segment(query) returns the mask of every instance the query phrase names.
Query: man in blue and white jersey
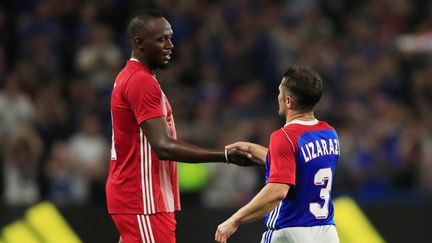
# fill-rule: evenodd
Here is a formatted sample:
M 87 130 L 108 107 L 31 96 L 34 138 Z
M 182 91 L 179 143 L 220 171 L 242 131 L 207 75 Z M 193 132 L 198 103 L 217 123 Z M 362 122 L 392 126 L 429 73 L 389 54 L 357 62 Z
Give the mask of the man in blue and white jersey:
M 225 243 L 230 236 L 235 232 L 240 224 L 255 220 L 264 217 L 268 229 L 263 235 L 261 243 L 339 243 L 339 239 L 335 228 L 333 203 L 330 195 L 335 168 L 339 160 L 340 149 L 338 136 L 334 128 L 325 122 L 317 120 L 314 115 L 314 108 L 322 96 L 322 80 L 317 73 L 307 68 L 298 66 L 292 66 L 286 72 L 279 86 L 278 104 L 279 103 L 279 114 L 286 116 L 286 125 L 271 134 L 269 148 L 246 142 L 240 142 L 229 145 L 227 149 L 236 148 L 248 153 L 258 160 L 266 164 L 266 184 L 262 189 L 250 202 L 235 213 L 227 220 L 218 226 L 215 236 L 216 242 Z

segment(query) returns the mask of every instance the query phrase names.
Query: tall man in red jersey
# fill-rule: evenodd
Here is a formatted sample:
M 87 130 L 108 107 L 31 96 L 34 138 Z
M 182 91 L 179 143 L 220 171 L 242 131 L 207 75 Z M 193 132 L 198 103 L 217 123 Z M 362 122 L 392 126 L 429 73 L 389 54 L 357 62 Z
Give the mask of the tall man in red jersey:
M 177 140 L 173 116 L 171 107 L 154 74 L 155 70 L 165 68 L 169 62 L 173 47 L 171 40 L 173 32 L 168 21 L 158 13 L 152 10 L 139 10 L 131 19 L 127 27 L 127 33 L 132 46 L 132 56 L 115 80 L 111 101 L 112 123 L 113 130 L 110 167 L 106 186 L 108 210 L 117 228 L 124 243 L 144 242 L 149 243 L 174 243 L 176 223 L 174 212 L 180 209 L 180 203 L 176 161 L 184 161 L 192 163 L 206 162 L 229 162 L 241 165 L 249 165 L 253 162 L 247 158 L 246 154 L 235 149 L 228 151 L 206 149 Z

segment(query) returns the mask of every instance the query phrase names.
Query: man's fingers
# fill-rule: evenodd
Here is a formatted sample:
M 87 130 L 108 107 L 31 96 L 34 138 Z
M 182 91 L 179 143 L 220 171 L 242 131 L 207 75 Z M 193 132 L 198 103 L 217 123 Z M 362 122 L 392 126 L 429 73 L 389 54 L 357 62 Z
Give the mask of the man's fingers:
M 225 242 L 223 240 L 223 238 L 224 238 L 222 233 L 221 233 L 219 229 L 217 229 L 215 236 L 215 241 L 219 243 Z
M 226 238 L 225 238 L 221 236 L 219 236 L 216 240 L 217 243 L 226 243 L 227 242 Z
M 226 236 L 226 234 L 221 230 L 220 226 L 219 226 L 216 231 L 215 236 L 215 241 L 218 243 L 226 243 L 227 241 L 228 236 Z
M 227 149 L 229 149 L 236 148 L 242 150 L 249 150 L 249 146 L 247 142 L 235 142 L 237 143 L 230 144 L 224 147 Z
M 236 142 L 225 146 L 226 149 L 230 149 L 235 148 L 240 144 L 243 142 Z
M 250 153 L 246 151 L 242 150 L 238 150 L 238 153 L 245 157 L 249 158 L 247 159 L 252 159 L 253 157 L 254 156 Z

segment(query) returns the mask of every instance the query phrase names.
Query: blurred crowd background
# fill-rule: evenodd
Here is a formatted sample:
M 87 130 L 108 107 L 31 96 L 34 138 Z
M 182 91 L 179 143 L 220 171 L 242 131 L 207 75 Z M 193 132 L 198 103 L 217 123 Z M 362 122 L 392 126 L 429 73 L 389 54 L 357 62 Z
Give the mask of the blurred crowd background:
M 326 120 L 339 131 L 342 155 L 334 184 L 334 195 L 347 194 L 364 201 L 389 200 L 420 200 L 431 197 L 432 189 L 432 2 L 419 0 L 320 0 L 266 0 L 185 0 L 137 1 L 108 0 L 92 1 L 64 0 L 1 0 L 0 6 L 0 186 L 2 203 L 7 206 L 28 205 L 46 199 L 61 205 L 105 204 L 104 190 L 107 173 L 111 135 L 109 101 L 114 78 L 130 56 L 129 44 L 125 34 L 126 19 L 134 10 L 144 7 L 157 7 L 166 17 L 173 27 L 175 51 L 169 69 L 158 72 L 157 76 L 173 108 L 179 139 L 216 149 L 235 141 L 244 140 L 267 145 L 271 132 L 284 125 L 284 120 L 277 115 L 277 87 L 286 68 L 293 64 L 309 65 L 319 72 L 325 82 L 325 93 L 316 111 L 318 119 Z M 263 169 L 211 164 L 180 168 L 185 174 L 199 172 L 201 179 L 199 185 L 184 189 L 185 198 L 208 207 L 238 207 L 250 199 L 264 183 Z

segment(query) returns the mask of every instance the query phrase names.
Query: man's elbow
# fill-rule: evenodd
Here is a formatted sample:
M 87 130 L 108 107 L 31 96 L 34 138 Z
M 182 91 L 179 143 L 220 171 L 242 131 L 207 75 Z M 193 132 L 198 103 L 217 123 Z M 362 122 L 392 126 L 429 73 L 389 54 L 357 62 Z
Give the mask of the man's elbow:
M 160 160 L 175 160 L 175 158 L 173 158 L 172 150 L 173 146 L 168 142 L 163 142 L 159 143 L 152 145 L 152 147 L 154 151 Z
M 279 190 L 275 190 L 273 194 L 274 196 L 275 201 L 281 201 L 285 199 L 287 195 L 289 190 L 289 186 L 287 184 L 286 187 L 282 187 L 277 189 Z
M 286 197 L 288 191 L 279 191 L 279 192 L 275 194 L 275 200 L 280 201 L 284 200 Z

